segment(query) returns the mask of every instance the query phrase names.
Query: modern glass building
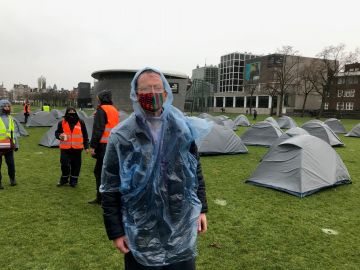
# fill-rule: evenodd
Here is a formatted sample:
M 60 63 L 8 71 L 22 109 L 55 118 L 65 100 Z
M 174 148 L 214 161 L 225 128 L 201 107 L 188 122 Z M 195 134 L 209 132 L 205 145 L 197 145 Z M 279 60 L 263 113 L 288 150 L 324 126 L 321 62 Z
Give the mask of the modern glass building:
M 219 92 L 236 92 L 243 91 L 244 80 L 245 68 L 245 61 L 257 57 L 253 54 L 245 53 L 234 52 L 229 54 L 221 56 L 219 67 Z

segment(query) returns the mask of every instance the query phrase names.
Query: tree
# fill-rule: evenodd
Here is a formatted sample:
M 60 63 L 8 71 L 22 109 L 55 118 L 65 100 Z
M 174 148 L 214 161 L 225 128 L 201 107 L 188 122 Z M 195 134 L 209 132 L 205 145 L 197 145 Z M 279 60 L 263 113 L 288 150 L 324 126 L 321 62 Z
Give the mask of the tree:
M 271 83 L 268 83 L 273 92 L 275 89 L 280 99 L 279 102 L 279 110 L 277 114 L 278 116 L 282 116 L 283 104 L 284 99 L 285 95 L 296 88 L 298 77 L 298 70 L 300 59 L 298 51 L 295 51 L 292 46 L 283 46 L 282 48 L 277 50 L 276 56 L 277 56 L 279 60 L 277 64 L 272 67 L 273 79 Z
M 320 118 L 323 113 L 325 101 L 327 97 L 330 97 L 331 84 L 334 82 L 337 75 L 344 70 L 345 65 L 351 63 L 356 62 L 359 56 L 359 51 L 351 52 L 345 52 L 345 44 L 340 44 L 336 46 L 331 45 L 325 48 L 317 55 L 322 61 L 314 60 L 313 67 L 314 71 L 310 78 L 316 92 L 321 95 L 321 104 L 318 116 L 316 117 Z
M 277 98 L 279 90 L 278 89 L 278 85 L 273 83 L 266 83 L 265 88 L 265 90 L 267 93 L 272 99 L 270 112 L 270 116 L 272 116 L 274 114 L 273 110 L 274 108 L 275 98 Z
M 244 92 L 249 94 L 250 95 L 249 108 L 249 113 L 251 116 L 252 112 L 252 106 L 253 100 L 252 102 L 253 96 L 257 88 L 257 84 L 254 81 L 252 77 L 249 81 L 245 81 L 244 90 Z
M 315 88 L 311 80 L 311 77 L 314 72 L 313 67 L 312 65 L 307 65 L 303 67 L 304 68 L 300 71 L 299 75 L 298 94 L 303 95 L 304 97 L 304 101 L 303 101 L 301 117 L 303 117 L 304 116 L 305 108 L 307 100 L 309 94 L 314 91 Z

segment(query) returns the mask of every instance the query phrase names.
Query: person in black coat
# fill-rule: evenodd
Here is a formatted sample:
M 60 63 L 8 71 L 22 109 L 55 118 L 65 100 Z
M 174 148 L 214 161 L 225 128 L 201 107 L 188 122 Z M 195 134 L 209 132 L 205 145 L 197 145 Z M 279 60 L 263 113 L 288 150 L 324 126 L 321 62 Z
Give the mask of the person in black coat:
M 58 183 L 57 186 L 63 186 L 69 183 L 71 187 L 75 187 L 78 183 L 78 178 L 80 173 L 81 165 L 81 155 L 84 148 L 86 152 L 88 152 L 89 144 L 88 135 L 86 127 L 84 122 L 78 116 L 76 110 L 72 107 L 68 107 L 65 114 L 63 120 L 59 121 L 57 130 L 55 132 L 55 136 L 60 142 L 59 149 L 60 147 L 60 158 L 61 168 L 62 174 Z M 66 130 L 64 130 L 64 124 L 66 128 L 68 124 L 72 135 L 67 134 Z M 81 136 L 80 133 L 79 126 L 81 129 Z M 82 140 L 78 138 L 79 137 L 81 138 L 82 134 Z M 74 128 L 78 130 L 74 131 Z

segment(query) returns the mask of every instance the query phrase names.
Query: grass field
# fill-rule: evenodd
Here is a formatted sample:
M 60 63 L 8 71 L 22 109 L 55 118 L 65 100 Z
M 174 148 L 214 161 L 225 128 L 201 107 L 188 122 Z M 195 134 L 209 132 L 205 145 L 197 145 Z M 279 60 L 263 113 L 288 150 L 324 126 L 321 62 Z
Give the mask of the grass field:
M 360 139 L 340 136 L 346 146 L 342 148 L 335 148 L 342 158 L 350 173 L 353 183 L 322 191 L 313 195 L 302 199 L 280 192 L 243 183 L 250 175 L 267 149 L 262 147 L 248 147 L 250 153 L 242 155 L 201 157 L 207 187 L 209 231 L 199 237 L 197 266 L 199 270 L 239 269 L 360 269 L 360 189 L 359 185 L 360 173 Z M 93 174 L 94 160 L 87 155 L 83 154 L 83 163 L 78 187 L 74 189 L 69 187 L 57 188 L 56 184 L 60 175 L 59 150 L 38 146 L 39 139 L 49 128 L 27 128 L 30 136 L 20 139 L 20 149 L 15 155 L 16 170 L 18 186 L 9 187 L 5 163 L 2 170 L 5 189 L 0 191 L 0 270 L 27 269 L 123 269 L 122 255 L 113 248 L 111 242 L 107 240 L 102 219 L 101 207 L 87 204 L 87 201 L 95 198 L 95 180 Z M 349 131 L 360 120 L 343 120 L 346 127 Z M 324 234 L 323 227 L 337 231 L 337 235 Z M 309 119 L 294 118 L 300 125 Z M 218 200 L 225 200 L 227 204 L 223 206 L 214 202 Z M 246 128 L 242 128 L 237 132 L 241 134 Z M 259 120 L 268 116 L 259 116 Z

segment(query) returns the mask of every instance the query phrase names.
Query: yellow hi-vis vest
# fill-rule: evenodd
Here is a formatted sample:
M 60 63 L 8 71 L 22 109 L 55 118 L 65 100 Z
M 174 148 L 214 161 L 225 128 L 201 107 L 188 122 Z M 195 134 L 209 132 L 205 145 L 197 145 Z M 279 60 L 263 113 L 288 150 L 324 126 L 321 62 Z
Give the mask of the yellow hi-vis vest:
M 50 106 L 46 105 L 43 106 L 43 111 L 49 112 L 50 110 Z
M 8 130 L 6 127 L 1 117 L 0 118 L 0 149 L 11 149 L 12 147 L 15 143 L 14 137 L 15 129 L 13 117 L 9 116 L 8 117 L 9 122 L 8 127 L 9 125 Z

